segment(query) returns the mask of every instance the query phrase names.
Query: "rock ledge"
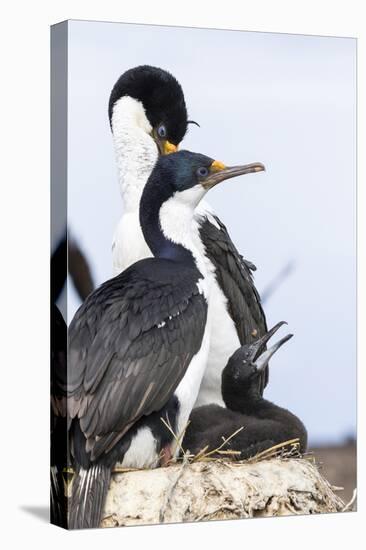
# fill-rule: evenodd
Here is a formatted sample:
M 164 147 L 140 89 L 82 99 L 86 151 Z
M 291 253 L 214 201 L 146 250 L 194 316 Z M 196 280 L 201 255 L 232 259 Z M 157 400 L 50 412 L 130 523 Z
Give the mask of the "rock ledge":
M 344 511 L 345 504 L 334 492 L 332 487 L 321 475 L 316 466 L 306 459 L 296 458 L 287 459 L 277 458 L 255 462 L 237 462 L 219 461 L 184 463 L 158 469 L 133 471 L 113 474 L 110 488 L 107 498 L 101 526 L 106 527 L 164 523 L 274 516 L 313 514 Z

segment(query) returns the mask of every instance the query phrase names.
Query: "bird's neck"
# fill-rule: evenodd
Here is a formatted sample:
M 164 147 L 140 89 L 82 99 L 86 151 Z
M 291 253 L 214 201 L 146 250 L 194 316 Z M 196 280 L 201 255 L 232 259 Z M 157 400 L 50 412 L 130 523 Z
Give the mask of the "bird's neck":
M 194 206 L 179 200 L 172 196 L 162 203 L 159 201 L 150 201 L 150 193 L 148 198 L 145 192 L 142 197 L 140 208 L 140 223 L 146 242 L 155 257 L 163 258 L 191 264 L 197 267 L 204 277 L 206 270 L 204 264 L 204 260 L 193 242 L 192 227 L 192 223 L 194 212 Z
M 142 193 L 146 183 L 158 158 L 158 149 L 150 133 L 152 129 L 141 103 L 131 97 L 121 97 L 114 106 L 111 123 L 112 127 L 120 191 L 122 196 L 125 212 L 134 212 L 138 211 Z
M 233 383 L 225 387 L 222 386 L 223 399 L 228 409 L 241 413 L 241 414 L 253 416 L 259 418 L 271 418 L 275 419 L 276 416 L 282 414 L 283 409 L 265 399 L 256 391 L 240 391 L 240 384 Z

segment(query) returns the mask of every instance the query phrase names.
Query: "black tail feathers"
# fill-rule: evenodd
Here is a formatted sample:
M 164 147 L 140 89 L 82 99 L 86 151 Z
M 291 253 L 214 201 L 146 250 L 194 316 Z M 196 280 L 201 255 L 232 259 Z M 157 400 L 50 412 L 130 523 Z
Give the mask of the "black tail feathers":
M 103 509 L 110 482 L 111 472 L 110 468 L 100 464 L 91 465 L 89 469 L 80 468 L 75 474 L 73 481 L 71 501 L 69 509 L 69 529 L 95 528 L 99 527 L 102 517 Z
M 52 465 L 50 475 L 51 473 L 51 482 L 50 509 L 51 515 L 50 519 L 52 524 L 56 525 L 63 528 L 67 528 L 67 497 L 65 494 L 65 485 L 63 477 L 62 469 L 55 465 Z

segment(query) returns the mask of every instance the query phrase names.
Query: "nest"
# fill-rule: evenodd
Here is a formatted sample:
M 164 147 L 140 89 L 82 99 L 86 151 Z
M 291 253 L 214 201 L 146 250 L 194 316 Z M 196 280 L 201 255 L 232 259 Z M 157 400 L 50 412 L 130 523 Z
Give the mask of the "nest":
M 353 508 L 353 502 L 346 505 L 334 491 L 340 488 L 333 487 L 321 476 L 312 455 L 300 456 L 299 441 L 295 439 L 276 445 L 247 460 L 238 460 L 239 451 L 229 450 L 225 448 L 240 430 L 223 440 L 222 444 L 216 449 L 205 448 L 195 455 L 190 454 L 181 447 L 182 437 L 175 437 L 182 455 L 165 467 L 149 470 L 114 469 L 101 525 L 105 527 L 203 521 L 225 519 L 237 519 L 257 517 L 325 513 L 347 511 Z

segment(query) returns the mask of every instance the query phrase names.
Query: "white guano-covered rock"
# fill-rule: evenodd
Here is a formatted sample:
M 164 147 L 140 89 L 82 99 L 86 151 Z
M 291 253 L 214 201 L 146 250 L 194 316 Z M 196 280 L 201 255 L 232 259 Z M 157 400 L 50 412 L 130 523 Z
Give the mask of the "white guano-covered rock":
M 313 514 L 342 511 L 345 505 L 332 489 L 331 485 L 322 477 L 316 466 L 306 459 L 289 459 L 273 458 L 257 462 L 237 462 L 215 461 L 178 464 L 153 470 L 142 470 L 113 474 L 111 483 L 105 506 L 102 523 L 104 527 L 210 520 L 244 518 L 263 516 L 280 516 L 296 514 Z

